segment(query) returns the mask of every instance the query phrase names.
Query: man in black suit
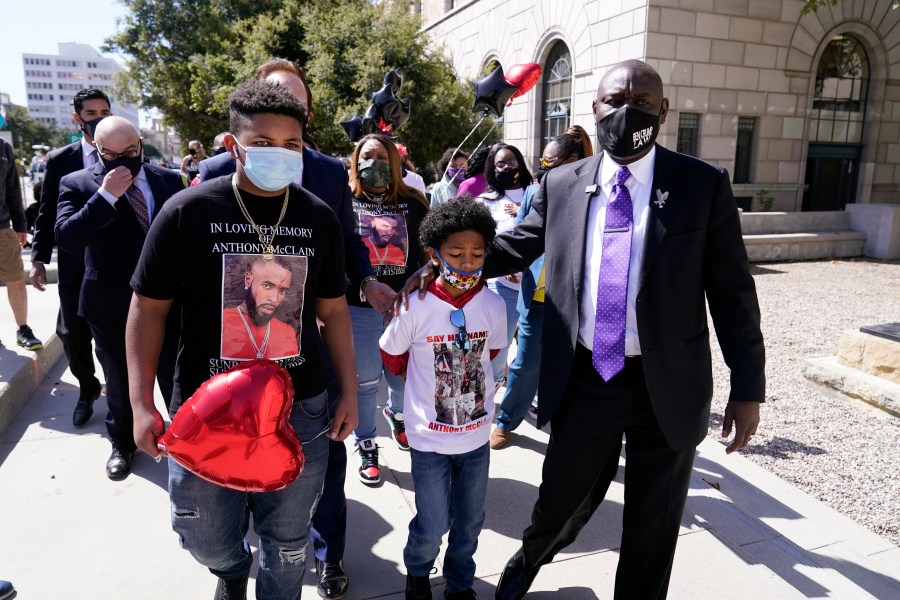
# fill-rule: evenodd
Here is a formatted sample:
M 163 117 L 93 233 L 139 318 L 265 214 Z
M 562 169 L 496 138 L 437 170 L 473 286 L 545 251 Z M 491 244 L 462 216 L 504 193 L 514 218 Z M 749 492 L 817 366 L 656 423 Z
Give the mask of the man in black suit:
M 97 127 L 95 140 L 100 162 L 92 167 L 66 176 L 61 181 L 55 235 L 62 250 L 73 253 L 84 252 L 85 272 L 79 302 L 79 313 L 89 324 L 106 377 L 108 412 L 106 422 L 113 449 L 106 466 L 107 477 L 116 481 L 129 475 L 135 446 L 125 350 L 125 325 L 132 294 L 130 279 L 139 258 L 150 223 L 165 202 L 184 187 L 179 174 L 143 162 L 142 141 L 133 125 L 121 117 L 108 117 Z M 167 404 L 171 397 L 174 379 L 175 341 L 170 337 L 160 358 L 158 369 L 158 381 Z
M 30 277 L 34 288 L 44 292 L 46 281 L 45 264 L 50 262 L 56 240 L 54 230 L 56 222 L 60 180 L 66 175 L 95 165 L 98 161 L 93 135 L 96 127 L 101 120 L 111 115 L 109 98 L 100 89 L 82 89 L 73 98 L 74 110 L 73 117 L 84 135 L 80 141 L 49 153 L 32 244 L 32 266 Z M 101 386 L 96 376 L 91 346 L 91 333 L 87 322 L 78 315 L 78 300 L 84 272 L 83 251 L 67 252 L 61 248 L 58 254 L 58 291 L 60 298 L 60 308 L 57 321 L 57 334 L 62 341 L 71 372 L 79 382 L 80 394 L 73 415 L 73 425 L 83 426 L 93 414 L 92 404 L 100 394 Z
M 489 277 L 522 270 L 545 252 L 546 284 L 538 426 L 552 423 L 539 494 L 521 549 L 509 560 L 497 586 L 497 599 L 522 599 L 539 570 L 574 540 L 604 497 L 616 472 L 624 437 L 626 442 L 625 505 L 615 599 L 665 599 L 696 446 L 706 437 L 712 392 L 712 373 L 705 296 L 724 358 L 731 371 L 731 392 L 724 416 L 723 437 L 737 429 L 729 453 L 744 447 L 756 430 L 765 390 L 764 351 L 758 303 L 742 239 L 738 213 L 726 170 L 657 146 L 654 141 L 669 109 L 659 74 L 644 62 L 633 60 L 617 64 L 602 78 L 593 107 L 603 154 L 554 169 L 543 178 L 532 212 L 515 230 L 499 235 L 490 249 L 484 275 Z

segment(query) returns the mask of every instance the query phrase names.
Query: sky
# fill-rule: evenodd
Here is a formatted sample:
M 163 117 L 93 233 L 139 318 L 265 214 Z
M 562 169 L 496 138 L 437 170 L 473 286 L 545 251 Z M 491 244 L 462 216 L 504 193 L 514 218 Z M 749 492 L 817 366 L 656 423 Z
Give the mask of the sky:
M 57 54 L 59 42 L 73 42 L 91 45 L 99 51 L 105 39 L 116 32 L 116 20 L 126 14 L 126 8 L 115 0 L 81 0 L 77 3 L 70 0 L 2 0 L 3 8 L 0 12 L 0 91 L 10 94 L 12 103 L 25 106 L 27 102 L 22 57 L 23 53 Z M 120 56 L 108 55 L 118 59 L 120 64 L 124 62 Z

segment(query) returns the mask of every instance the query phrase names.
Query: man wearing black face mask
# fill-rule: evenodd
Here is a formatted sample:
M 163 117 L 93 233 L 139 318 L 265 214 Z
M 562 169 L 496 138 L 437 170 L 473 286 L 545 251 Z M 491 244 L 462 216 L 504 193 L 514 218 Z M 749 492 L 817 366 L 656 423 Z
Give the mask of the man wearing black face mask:
M 49 153 L 32 245 L 32 266 L 30 277 L 34 288 L 43 292 L 47 281 L 45 264 L 50 262 L 56 241 L 54 230 L 56 220 L 60 179 L 66 175 L 95 165 L 98 161 L 93 135 L 98 122 L 112 114 L 108 97 L 100 89 L 82 89 L 73 98 L 74 111 L 72 116 L 84 136 L 79 141 Z M 63 343 L 71 372 L 79 382 L 80 394 L 72 416 L 75 427 L 84 425 L 92 415 L 94 401 L 100 394 L 101 386 L 96 376 L 92 353 L 90 328 L 85 320 L 78 315 L 78 299 L 84 271 L 83 251 L 71 253 L 60 249 L 58 256 L 58 287 L 60 306 L 56 331 Z
M 594 106 L 601 155 L 550 170 L 543 179 L 531 212 L 514 230 L 498 235 L 488 251 L 483 276 L 490 277 L 521 270 L 544 252 L 546 271 L 538 425 L 553 423 L 539 494 L 521 549 L 509 560 L 498 583 L 496 599 L 522 599 L 542 566 L 573 541 L 605 496 L 618 467 L 623 437 L 627 440 L 623 531 L 615 588 L 615 599 L 665 599 L 696 446 L 707 436 L 712 387 L 706 302 L 714 321 L 721 350 L 730 369 L 731 391 L 723 419 L 723 437 L 736 430 L 727 453 L 746 447 L 756 431 L 765 394 L 764 350 L 758 302 L 742 239 L 738 213 L 726 170 L 670 151 L 654 143 L 669 110 L 660 77 L 648 64 L 633 59 L 614 66 L 601 80 Z
M 99 162 L 92 167 L 65 176 L 60 183 L 59 205 L 55 231 L 61 250 L 84 254 L 85 272 L 79 300 L 79 313 L 89 324 L 106 378 L 108 413 L 106 423 L 113 450 L 106 467 L 108 478 L 118 480 L 129 475 L 134 448 L 132 411 L 129 397 L 125 351 L 125 325 L 132 294 L 130 278 L 138 261 L 149 225 L 164 203 L 174 194 L 184 188 L 181 177 L 172 171 L 143 163 L 142 139 L 131 123 L 119 117 L 108 117 L 97 127 L 95 141 Z M 171 397 L 174 378 L 175 338 L 170 336 L 159 361 L 158 381 L 167 405 Z

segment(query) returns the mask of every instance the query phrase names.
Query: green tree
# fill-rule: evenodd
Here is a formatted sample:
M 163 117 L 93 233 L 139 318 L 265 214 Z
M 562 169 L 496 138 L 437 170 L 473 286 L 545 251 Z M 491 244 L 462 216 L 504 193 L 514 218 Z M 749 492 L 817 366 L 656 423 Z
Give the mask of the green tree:
M 840 0 L 801 0 L 805 4 L 801 12 L 804 15 L 815 12 L 820 8 L 825 7 L 829 5 L 833 6 L 837 5 Z M 894 0 L 892 3 L 892 9 L 897 9 L 900 4 L 900 0 Z
M 34 154 L 33 145 L 40 145 L 54 147 L 60 147 L 68 144 L 67 134 L 55 124 L 44 124 L 30 117 L 27 108 L 19 105 L 12 105 L 7 109 L 7 126 L 12 135 L 14 148 L 17 159 L 25 159 L 30 160 Z
M 443 49 L 431 48 L 419 18 L 411 13 L 409 0 L 397 0 L 377 5 L 367 0 L 196 0 L 180 3 L 176 11 L 171 0 L 122 0 L 130 12 L 114 37 L 107 40 L 107 49 L 127 55 L 128 73 L 122 76 L 120 93 L 146 108 L 156 107 L 164 114 L 164 121 L 187 139 L 209 140 L 227 127 L 226 98 L 238 83 L 252 76 L 256 66 L 276 55 L 294 61 L 307 71 L 313 96 L 313 114 L 309 133 L 325 152 L 344 155 L 353 149 L 338 121 L 364 113 L 386 72 L 399 66 L 405 78 L 399 96 L 412 99 L 411 119 L 394 133 L 410 148 L 412 160 L 420 165 L 436 160 L 447 147 L 458 145 L 481 116 L 470 113 L 473 94 L 470 82 L 459 82 Z M 486 121 L 471 139 L 480 140 L 492 125 Z

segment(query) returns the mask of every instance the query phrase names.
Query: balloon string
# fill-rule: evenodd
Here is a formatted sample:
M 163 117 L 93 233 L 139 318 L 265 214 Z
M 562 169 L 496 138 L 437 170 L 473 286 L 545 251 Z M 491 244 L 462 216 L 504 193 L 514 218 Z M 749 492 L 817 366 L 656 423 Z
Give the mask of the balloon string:
M 324 435 L 330 431 L 332 426 L 332 422 L 330 420 L 328 424 L 321 432 L 320 432 L 312 438 L 306 441 L 305 443 L 309 443 L 317 439 L 323 435 Z
M 441 182 L 446 175 L 452 162 L 453 162 L 452 157 L 462 148 L 465 143 L 471 136 L 486 118 L 488 113 L 489 112 L 485 111 L 482 117 L 469 133 L 454 151 L 451 156 L 451 160 L 449 161 L 445 170 L 441 177 Z
M 478 144 L 469 154 L 473 154 L 479 150 L 482 145 L 486 140 L 491 133 L 495 128 L 497 124 L 495 120 L 492 126 L 482 140 Z

